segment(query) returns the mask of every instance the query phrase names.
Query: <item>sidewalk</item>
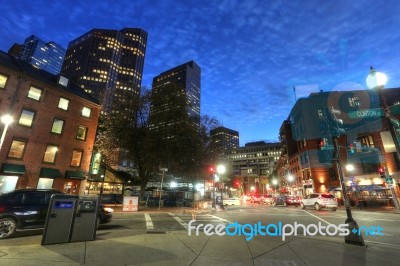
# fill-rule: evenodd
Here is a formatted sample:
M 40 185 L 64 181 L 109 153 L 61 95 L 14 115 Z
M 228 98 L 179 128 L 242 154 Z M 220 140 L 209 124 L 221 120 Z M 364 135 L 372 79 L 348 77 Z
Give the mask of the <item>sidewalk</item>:
M 361 247 L 344 244 L 343 238 L 300 237 L 292 238 L 286 241 L 273 237 L 256 237 L 250 241 L 246 241 L 243 236 L 189 236 L 187 231 L 178 231 L 161 234 L 149 234 L 125 229 L 123 232 L 114 232 L 112 237 L 110 232 L 98 231 L 95 241 L 40 246 L 41 236 L 34 236 L 23 241 L 17 238 L 0 241 L 0 265 L 16 265 L 20 266 L 31 265 L 159 265 L 243 265 L 296 266 L 305 265 L 309 266 L 374 265 L 398 265 L 398 252 L 400 252 L 400 246 L 369 244 L 365 247 Z

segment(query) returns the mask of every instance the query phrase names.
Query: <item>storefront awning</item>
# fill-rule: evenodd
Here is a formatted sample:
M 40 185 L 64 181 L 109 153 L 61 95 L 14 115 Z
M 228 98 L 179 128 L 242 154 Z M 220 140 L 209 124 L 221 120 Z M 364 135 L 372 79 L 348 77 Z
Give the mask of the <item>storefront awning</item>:
M 75 171 L 67 170 L 66 173 L 65 177 L 67 178 L 74 179 L 85 179 L 85 173 L 82 171 Z
M 61 172 L 57 169 L 51 168 L 46 168 L 42 167 L 40 171 L 40 177 L 55 178 L 60 177 L 62 176 Z
M 4 174 L 12 174 L 21 175 L 26 174 L 26 169 L 24 165 L 14 164 L 3 163 L 1 168 L 0 172 Z

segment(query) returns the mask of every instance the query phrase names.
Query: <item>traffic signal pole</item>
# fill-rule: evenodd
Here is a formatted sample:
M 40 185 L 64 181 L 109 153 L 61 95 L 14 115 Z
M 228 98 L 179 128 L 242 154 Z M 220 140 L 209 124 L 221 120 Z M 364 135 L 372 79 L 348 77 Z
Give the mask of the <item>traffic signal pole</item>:
M 348 224 L 348 230 L 351 232 L 345 236 L 345 243 L 354 245 L 365 246 L 364 240 L 362 235 L 358 233 L 359 231 L 359 227 L 357 223 L 354 219 L 351 211 L 349 197 L 347 194 L 347 189 L 345 183 L 342 169 L 341 164 L 340 155 L 339 150 L 340 152 L 340 147 L 338 144 L 337 136 L 333 138 L 335 156 L 333 159 L 336 163 L 340 183 L 343 196 L 344 203 L 346 211 L 347 218 L 345 221 L 346 224 Z

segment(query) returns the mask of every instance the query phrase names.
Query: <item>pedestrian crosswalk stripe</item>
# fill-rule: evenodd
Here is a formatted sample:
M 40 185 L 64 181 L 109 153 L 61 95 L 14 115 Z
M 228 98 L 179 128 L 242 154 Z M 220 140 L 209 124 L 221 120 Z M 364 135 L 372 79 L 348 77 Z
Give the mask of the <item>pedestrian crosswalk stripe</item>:
M 148 213 L 144 213 L 146 222 L 146 227 L 149 231 L 150 230 L 154 229 L 154 226 L 151 218 L 149 214 Z

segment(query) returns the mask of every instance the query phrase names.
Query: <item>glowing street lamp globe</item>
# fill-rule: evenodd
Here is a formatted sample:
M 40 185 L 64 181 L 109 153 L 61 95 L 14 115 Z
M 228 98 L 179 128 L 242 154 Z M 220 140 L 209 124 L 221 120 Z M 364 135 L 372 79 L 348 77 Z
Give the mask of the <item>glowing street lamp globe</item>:
M 378 72 L 372 67 L 370 67 L 370 71 L 366 79 L 367 86 L 371 89 L 378 89 L 382 88 L 386 85 L 387 81 L 388 80 L 386 75 L 384 73 Z

